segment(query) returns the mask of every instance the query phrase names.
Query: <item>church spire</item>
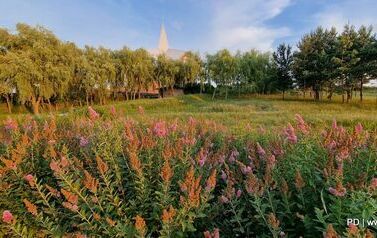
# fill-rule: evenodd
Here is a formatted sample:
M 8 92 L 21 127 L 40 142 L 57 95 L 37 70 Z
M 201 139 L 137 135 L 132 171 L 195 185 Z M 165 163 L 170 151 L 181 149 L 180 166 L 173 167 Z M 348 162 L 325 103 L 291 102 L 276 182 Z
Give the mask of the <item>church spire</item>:
M 164 26 L 164 24 L 161 25 L 160 34 L 159 44 L 158 48 L 161 53 L 163 53 L 167 52 L 168 48 L 168 41 L 166 32 Z

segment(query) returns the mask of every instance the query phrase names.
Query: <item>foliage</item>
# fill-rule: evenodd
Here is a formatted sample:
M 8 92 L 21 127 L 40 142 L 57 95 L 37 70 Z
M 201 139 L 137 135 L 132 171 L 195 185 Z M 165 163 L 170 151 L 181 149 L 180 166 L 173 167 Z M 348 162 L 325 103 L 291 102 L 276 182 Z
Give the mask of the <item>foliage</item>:
M 366 236 L 371 232 L 368 227 L 347 227 L 346 218 L 375 219 L 377 208 L 375 201 L 377 188 L 375 168 L 377 161 L 376 134 L 367 131 L 358 123 L 353 130 L 346 130 L 335 122 L 330 126 L 324 127 L 321 135 L 317 134 L 300 115 L 296 115 L 295 122 L 270 133 L 261 131 L 259 135 L 236 137 L 210 121 L 198 121 L 192 118 L 182 121 L 171 121 L 155 120 L 149 123 L 138 122 L 121 116 L 114 108 L 100 113 L 89 107 L 86 116 L 42 119 L 27 117 L 18 122 L 12 119 L 5 120 L 0 133 L 2 143 L 0 147 L 0 211 L 3 215 L 0 232 L 6 236 L 57 237 L 66 236 L 131 237 L 212 237 L 257 236 L 273 237 L 288 236 L 320 236 L 324 233 Z
M 277 87 L 283 92 L 283 98 L 284 100 L 284 95 L 285 91 L 286 91 L 293 88 L 293 77 L 291 69 L 292 69 L 293 59 L 293 55 L 291 50 L 291 46 L 283 44 L 280 44 L 277 49 L 277 50 L 273 55 L 274 60 L 277 70 L 278 83 Z

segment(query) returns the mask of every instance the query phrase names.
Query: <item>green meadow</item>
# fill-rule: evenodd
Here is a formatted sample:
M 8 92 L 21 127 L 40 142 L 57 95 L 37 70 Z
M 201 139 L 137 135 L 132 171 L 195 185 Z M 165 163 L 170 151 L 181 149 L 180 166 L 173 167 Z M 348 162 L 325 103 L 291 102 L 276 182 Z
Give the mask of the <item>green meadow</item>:
M 258 96 L 250 96 L 234 97 L 227 100 L 223 99 L 218 99 L 212 100 L 211 96 L 198 94 L 175 97 L 156 99 L 148 99 L 114 102 L 104 106 L 94 106 L 94 108 L 105 113 L 113 106 L 124 114 L 138 121 L 150 121 L 162 119 L 167 120 L 182 119 L 184 120 L 190 117 L 203 120 L 211 120 L 223 125 L 234 133 L 245 133 L 251 130 L 258 130 L 261 126 L 267 129 L 281 126 L 293 119 L 295 114 L 300 114 L 315 128 L 320 128 L 325 124 L 329 124 L 335 119 L 345 127 L 352 126 L 360 122 L 367 128 L 372 129 L 377 129 L 377 99 L 371 91 L 362 103 L 355 99 L 350 103 L 342 103 L 340 97 L 337 97 L 331 101 L 325 100 L 319 102 L 315 102 L 310 99 L 299 98 L 292 96 L 282 100 L 280 95 Z M 69 109 L 65 108 L 52 112 L 53 113 L 62 116 L 69 116 L 80 115 L 86 112 L 86 107 L 76 108 Z M 16 113 L 12 114 L 5 113 L 6 107 L 1 107 L 0 119 L 4 119 L 8 117 L 13 117 L 17 118 L 25 116 L 26 112 L 21 109 L 16 109 Z M 138 111 L 139 106 L 144 108 L 145 114 L 141 115 Z M 52 114 L 44 111 L 39 117 L 45 117 Z

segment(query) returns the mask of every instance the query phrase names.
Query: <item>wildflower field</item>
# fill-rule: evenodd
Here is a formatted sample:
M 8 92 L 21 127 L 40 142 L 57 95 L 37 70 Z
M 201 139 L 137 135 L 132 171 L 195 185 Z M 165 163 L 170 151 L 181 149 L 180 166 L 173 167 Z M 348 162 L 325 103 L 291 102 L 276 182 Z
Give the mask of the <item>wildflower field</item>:
M 362 104 L 314 103 L 303 101 L 284 101 L 269 99 L 239 99 L 211 102 L 204 96 L 184 96 L 160 100 L 141 100 L 109 106 L 81 108 L 77 110 L 35 117 L 28 115 L 4 116 L 0 128 L 0 237 L 237 237 L 373 237 L 377 227 L 347 225 L 347 219 L 377 220 L 377 132 L 376 105 L 373 99 Z

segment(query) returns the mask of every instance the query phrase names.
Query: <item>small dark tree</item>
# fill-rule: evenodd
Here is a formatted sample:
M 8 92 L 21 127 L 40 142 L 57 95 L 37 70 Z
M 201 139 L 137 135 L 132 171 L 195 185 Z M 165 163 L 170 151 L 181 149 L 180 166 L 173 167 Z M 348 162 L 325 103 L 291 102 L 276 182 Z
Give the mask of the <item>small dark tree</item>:
M 283 101 L 284 99 L 285 92 L 293 87 L 293 82 L 291 68 L 293 61 L 293 55 L 291 50 L 291 46 L 283 43 L 278 46 L 277 50 L 273 53 L 273 57 L 275 65 L 276 65 L 277 77 L 278 75 L 276 85 L 277 89 L 282 91 L 283 95 Z

